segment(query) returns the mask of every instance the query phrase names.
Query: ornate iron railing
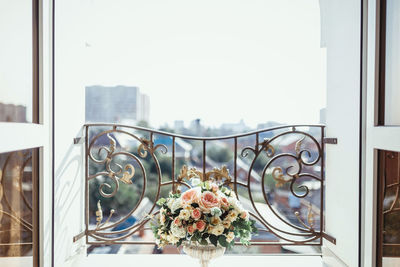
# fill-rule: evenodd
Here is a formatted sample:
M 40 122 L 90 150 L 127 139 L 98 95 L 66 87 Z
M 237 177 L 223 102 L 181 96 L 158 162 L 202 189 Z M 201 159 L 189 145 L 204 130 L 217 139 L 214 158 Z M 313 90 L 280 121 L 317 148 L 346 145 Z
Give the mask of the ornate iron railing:
M 321 245 L 324 237 L 334 243 L 334 239 L 323 233 L 324 217 L 324 125 L 298 125 L 282 126 L 240 134 L 220 137 L 199 137 L 182 135 L 138 127 L 113 124 L 86 124 L 85 128 L 86 204 L 86 231 L 75 237 L 75 240 L 85 235 L 87 244 L 155 244 L 153 240 L 145 240 L 137 235 L 148 230 L 149 215 L 157 215 L 156 200 L 170 190 L 174 191 L 181 187 L 191 186 L 178 178 L 180 172 L 186 170 L 184 166 L 197 167 L 204 177 L 211 172 L 220 171 L 219 167 L 227 166 L 231 171 L 228 181 L 245 207 L 256 221 L 260 236 L 251 242 L 255 245 Z M 210 154 L 217 147 L 223 147 L 228 156 L 223 163 Z M 124 210 L 119 212 L 115 205 Z

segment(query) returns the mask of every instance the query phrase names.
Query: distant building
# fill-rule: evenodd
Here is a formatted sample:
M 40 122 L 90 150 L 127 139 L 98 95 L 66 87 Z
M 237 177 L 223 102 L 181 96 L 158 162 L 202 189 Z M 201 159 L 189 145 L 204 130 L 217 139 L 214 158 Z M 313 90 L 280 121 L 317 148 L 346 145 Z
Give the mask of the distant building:
M 141 94 L 138 87 L 128 86 L 118 86 L 108 87 L 107 86 L 95 86 L 90 86 L 86 87 L 85 98 L 86 107 L 85 108 L 85 116 L 87 122 L 106 122 L 110 123 L 121 122 L 130 122 L 149 121 L 149 117 L 150 101 L 148 96 L 144 94 Z
M 178 132 L 181 132 L 184 128 L 184 121 L 182 120 L 175 120 L 174 123 L 174 130 Z
M 190 130 L 193 135 L 201 136 L 202 135 L 204 131 L 203 132 L 203 128 L 201 124 L 201 120 L 200 119 L 196 119 L 192 121 L 191 120 L 190 126 Z
M 276 126 L 283 125 L 280 123 L 272 121 L 269 121 L 265 123 L 261 123 L 257 125 L 257 129 L 264 129 L 271 128 Z
M 20 105 L 8 104 L 0 103 L 0 121 L 3 122 L 27 122 L 26 117 L 26 106 Z
M 221 129 L 223 130 L 227 130 L 231 131 L 235 133 L 239 133 L 244 132 L 250 129 L 246 124 L 245 124 L 243 119 L 241 119 L 240 122 L 236 123 L 224 123 L 221 125 Z

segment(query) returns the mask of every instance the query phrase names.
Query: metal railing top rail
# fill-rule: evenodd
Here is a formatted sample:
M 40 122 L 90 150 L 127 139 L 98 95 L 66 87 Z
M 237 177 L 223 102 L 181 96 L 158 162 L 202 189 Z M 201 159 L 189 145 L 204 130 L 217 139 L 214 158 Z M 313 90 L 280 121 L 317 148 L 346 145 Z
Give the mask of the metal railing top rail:
M 102 126 L 109 127 L 114 127 L 129 128 L 142 131 L 173 137 L 185 139 L 190 140 L 207 140 L 211 141 L 216 140 L 221 140 L 237 138 L 249 136 L 259 133 L 267 132 L 277 130 L 288 128 L 313 127 L 319 127 L 323 129 L 326 127 L 322 124 L 316 124 L 308 125 L 304 124 L 290 125 L 283 125 L 261 129 L 239 134 L 235 134 L 224 136 L 217 136 L 207 137 L 186 135 L 171 133 L 164 131 L 156 130 L 154 129 L 137 126 L 109 123 L 88 123 L 83 125 L 86 127 L 98 127 Z

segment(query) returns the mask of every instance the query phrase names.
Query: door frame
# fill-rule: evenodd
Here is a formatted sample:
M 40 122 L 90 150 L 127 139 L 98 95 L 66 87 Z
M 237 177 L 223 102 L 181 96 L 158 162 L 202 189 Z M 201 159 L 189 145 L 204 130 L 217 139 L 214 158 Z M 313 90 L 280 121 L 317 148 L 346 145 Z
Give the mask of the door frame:
M 400 151 L 400 139 L 390 139 L 389 136 L 400 136 L 400 126 L 382 126 L 383 118 L 380 109 L 384 108 L 382 101 L 384 94 L 382 78 L 384 71 L 380 66 L 384 60 L 380 57 L 384 51 L 382 39 L 385 35 L 381 33 L 383 26 L 380 22 L 382 17 L 381 6 L 382 0 L 370 0 L 364 7 L 364 13 L 367 17 L 363 23 L 367 25 L 365 33 L 367 35 L 363 42 L 366 48 L 366 52 L 364 55 L 366 59 L 363 65 L 365 76 L 363 80 L 363 89 L 365 96 L 363 127 L 365 130 L 364 142 L 365 140 L 365 150 L 362 167 L 363 174 L 362 179 L 363 196 L 362 201 L 362 239 L 363 249 L 361 253 L 361 266 L 375 266 L 377 259 L 377 206 L 378 196 L 377 192 L 378 172 L 378 151 L 383 150 Z

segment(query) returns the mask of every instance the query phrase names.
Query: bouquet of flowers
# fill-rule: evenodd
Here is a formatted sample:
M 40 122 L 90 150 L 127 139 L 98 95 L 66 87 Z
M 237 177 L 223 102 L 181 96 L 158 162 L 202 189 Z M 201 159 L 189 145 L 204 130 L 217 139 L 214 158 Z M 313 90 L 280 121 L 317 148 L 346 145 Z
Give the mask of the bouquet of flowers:
M 189 182 L 191 183 L 192 188 L 182 193 L 170 193 L 168 198 L 160 198 L 157 203 L 161 207 L 155 224 L 151 226 L 158 246 L 162 247 L 168 244 L 179 246 L 183 243 L 193 243 L 204 246 L 211 245 L 224 247 L 228 249 L 234 245 L 234 239 L 239 238 L 242 244 L 248 245 L 252 234 L 256 232 L 255 224 L 254 220 L 249 219 L 249 213 L 242 207 L 235 194 L 232 190 L 221 183 L 209 180 L 203 181 L 200 176 L 193 172 L 190 176 Z

